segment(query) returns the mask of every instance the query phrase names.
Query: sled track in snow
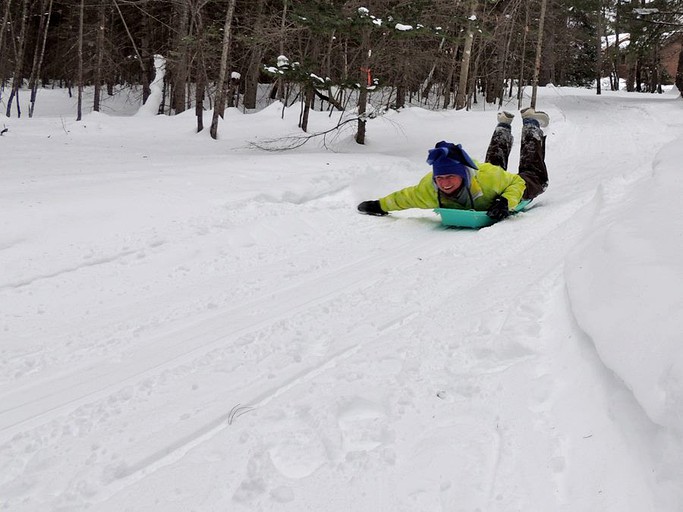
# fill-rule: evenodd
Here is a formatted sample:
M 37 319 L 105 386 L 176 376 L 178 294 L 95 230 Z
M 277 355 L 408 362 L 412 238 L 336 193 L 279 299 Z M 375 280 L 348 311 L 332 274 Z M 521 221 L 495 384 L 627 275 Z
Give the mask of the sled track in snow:
M 299 312 L 333 299 L 347 290 L 371 287 L 375 282 L 378 271 L 387 266 L 387 261 L 368 255 L 322 275 L 253 299 L 247 303 L 220 313 L 198 325 L 190 325 L 152 340 L 126 364 L 99 364 L 83 368 L 78 372 L 16 389 L 0 396 L 0 435 L 5 437 L 38 425 L 87 403 L 103 399 L 125 388 L 170 368 L 182 365 L 216 348 L 229 345 L 234 340 L 251 332 L 256 331 Z M 440 236 L 440 231 L 427 231 L 421 238 L 393 247 L 391 253 L 401 255 L 390 260 L 394 267 L 411 259 Z M 254 315 L 255 308 L 267 312 L 267 319 Z M 325 360 L 320 366 L 330 363 Z

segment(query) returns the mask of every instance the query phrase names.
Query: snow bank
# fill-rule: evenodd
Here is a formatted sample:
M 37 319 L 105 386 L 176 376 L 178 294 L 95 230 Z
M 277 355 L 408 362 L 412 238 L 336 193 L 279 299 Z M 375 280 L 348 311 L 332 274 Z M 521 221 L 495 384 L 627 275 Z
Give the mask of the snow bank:
M 653 177 L 637 185 L 631 199 L 618 213 L 618 218 L 582 242 L 568 258 L 566 268 L 567 284 L 574 313 L 579 324 L 592 339 L 602 360 L 633 392 L 636 399 L 653 422 L 683 436 L 683 353 L 680 348 L 683 331 L 683 288 L 683 264 L 681 258 L 683 235 L 678 225 L 679 219 L 683 218 L 683 180 L 679 167 L 683 139 L 679 139 L 661 149 L 653 163 Z

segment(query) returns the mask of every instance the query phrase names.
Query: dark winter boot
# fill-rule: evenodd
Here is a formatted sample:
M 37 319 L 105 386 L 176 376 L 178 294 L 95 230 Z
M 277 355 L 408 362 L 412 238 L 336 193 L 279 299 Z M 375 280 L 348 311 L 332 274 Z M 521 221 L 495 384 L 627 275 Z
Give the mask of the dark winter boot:
M 545 191 L 548 185 L 548 174 L 545 162 L 545 136 L 538 124 L 541 122 L 534 118 L 530 118 L 524 121 L 521 144 L 519 170 L 518 173 L 526 182 L 526 188 L 522 199 L 528 200 L 533 199 Z
M 495 128 L 486 153 L 485 162 L 499 166 L 507 170 L 509 156 L 513 143 L 513 137 L 511 131 L 511 125 L 514 115 L 504 111 L 497 114 L 497 119 L 499 124 Z

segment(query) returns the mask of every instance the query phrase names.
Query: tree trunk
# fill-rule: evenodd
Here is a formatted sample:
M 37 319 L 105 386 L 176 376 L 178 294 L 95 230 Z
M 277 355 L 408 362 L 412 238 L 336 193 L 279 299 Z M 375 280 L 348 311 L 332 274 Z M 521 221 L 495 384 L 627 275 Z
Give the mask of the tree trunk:
M 364 28 L 362 36 L 362 50 L 364 55 L 363 64 L 360 70 L 360 87 L 358 103 L 358 122 L 357 131 L 355 139 L 358 144 L 364 145 L 366 136 L 366 116 L 368 96 L 368 86 L 367 82 L 368 73 L 371 68 L 371 61 L 372 51 L 370 47 L 370 28 Z
M 502 57 L 499 63 L 499 73 L 497 79 L 498 95 L 498 105 L 502 107 L 504 99 L 506 87 L 506 82 L 508 70 L 507 64 L 513 37 L 514 24 L 511 24 L 507 37 L 504 52 L 502 52 Z
M 621 0 L 617 0 L 615 7 L 615 17 L 614 26 L 615 36 L 614 59 L 614 80 L 615 84 L 613 90 L 618 91 L 620 87 L 620 76 L 619 72 L 620 58 L 620 38 L 619 40 L 620 32 L 620 10 Z
M 596 67 L 595 71 L 596 75 L 596 94 L 601 96 L 601 81 L 602 75 L 603 53 L 601 46 L 603 28 L 603 13 L 602 0 L 598 0 L 597 19 L 596 27 L 597 29 L 597 48 Z
M 398 109 L 405 107 L 406 97 L 405 75 L 400 75 L 398 81 L 396 88 L 396 97 L 395 108 Z
M 455 102 L 455 108 L 458 110 L 465 108 L 466 104 L 466 97 L 469 69 L 474 37 L 473 23 L 476 18 L 476 12 L 478 3 L 477 0 L 472 0 L 471 7 L 471 14 L 470 19 L 468 22 L 468 29 L 465 41 L 461 65 L 459 81 Z
M 204 74 L 203 70 L 198 69 L 198 75 L 196 81 L 195 111 L 197 122 L 197 133 L 201 132 L 204 128 L 203 116 L 204 108 L 203 104 L 206 87 L 205 85 Z
M 4 49 L 4 43 L 5 27 L 7 27 L 10 13 L 10 8 L 13 0 L 5 0 L 5 7 L 2 19 L 2 24 L 0 27 L 0 55 L 6 55 L 7 53 Z M 0 59 L 0 86 L 4 80 L 4 65 L 5 59 Z M 1 92 L 1 86 L 0 89 Z
M 86 0 L 81 0 L 80 7 L 78 41 L 78 87 L 77 110 L 77 121 L 81 121 L 82 117 L 82 102 L 83 86 L 84 82 L 83 77 L 83 42 L 84 14 L 85 10 L 84 1 Z
M 308 128 L 308 123 L 310 111 L 313 105 L 315 98 L 315 92 L 312 86 L 306 86 L 302 96 L 303 106 L 303 110 L 301 118 L 300 126 L 303 132 L 307 132 Z
M 252 49 L 251 58 L 249 64 L 244 83 L 244 93 L 243 102 L 244 108 L 251 109 L 255 109 L 257 105 L 257 97 L 263 51 L 259 44 Z
M 681 96 L 683 96 L 683 42 L 679 53 L 678 60 L 677 71 L 675 79 L 675 84 Z
M 189 26 L 189 15 L 190 8 L 187 0 L 181 0 L 179 7 L 179 11 L 175 45 L 178 56 L 176 61 L 173 66 L 172 81 L 172 91 L 171 106 L 175 114 L 183 112 L 186 104 L 185 89 L 189 73 L 188 70 L 189 63 L 188 52 L 188 44 L 185 38 L 188 36 Z
M 432 66 L 425 82 L 425 86 L 422 91 L 422 95 L 425 101 L 428 100 L 429 95 L 433 84 L 433 76 L 436 70 L 437 64 L 439 64 L 439 60 L 442 52 L 445 41 L 445 38 L 442 37 L 439 46 L 438 55 Z
M 150 65 L 153 61 L 153 57 L 150 48 L 150 37 L 151 33 L 150 20 L 150 16 L 145 16 L 142 24 L 144 28 L 140 36 L 140 51 L 141 59 L 140 63 L 141 69 L 141 81 L 143 97 L 143 103 L 144 105 L 151 94 L 151 86 Z M 144 1 L 144 8 L 147 9 L 148 2 Z
M 628 73 L 626 79 L 626 88 L 627 92 L 635 92 L 635 63 L 631 62 L 630 56 L 627 60 L 627 66 L 628 64 L 627 71 Z
M 522 108 L 523 99 L 524 77 L 524 71 L 526 51 L 526 46 L 529 29 L 529 5 L 527 1 L 525 11 L 525 23 L 523 40 L 522 45 L 522 55 L 520 63 L 519 79 L 517 95 L 518 105 L 518 109 Z
M 212 121 L 210 132 L 212 138 L 217 140 L 218 128 L 218 119 L 223 117 L 223 113 L 225 106 L 226 94 L 226 90 L 229 56 L 231 44 L 231 28 L 235 7 L 236 0 L 229 0 L 224 27 L 221 62 L 220 68 Z
M 38 34 L 43 36 L 41 44 L 36 44 L 32 69 L 31 76 L 29 80 L 30 99 L 29 106 L 29 117 L 32 118 L 34 110 L 37 93 L 37 85 L 42 66 L 45 51 L 51 13 L 52 11 L 53 0 L 49 0 L 49 5 L 46 13 L 41 15 L 40 25 Z M 45 13 L 44 0 L 41 4 L 41 13 Z
M 653 61 L 653 65 L 651 71 L 649 90 L 650 93 L 659 92 L 661 93 L 661 81 L 660 77 L 661 71 L 661 67 L 659 51 L 656 46 L 654 50 Z
M 541 9 L 539 19 L 538 37 L 537 42 L 535 61 L 532 92 L 531 105 L 532 109 L 536 107 L 538 81 L 540 72 L 543 43 L 543 36 L 545 19 L 547 4 L 547 0 L 541 0 Z
M 243 102 L 244 107 L 248 109 L 256 109 L 257 97 L 262 58 L 263 54 L 263 46 L 260 40 L 263 29 L 263 10 L 264 0 L 257 0 L 254 10 L 255 11 L 252 35 L 253 44 L 251 50 L 251 56 L 244 83 L 245 88 Z
M 468 88 L 469 92 L 467 95 L 466 107 L 469 111 L 473 104 L 477 104 L 477 80 L 482 74 L 480 70 L 481 59 L 485 48 L 485 44 L 479 44 L 477 47 L 477 55 L 475 59 L 473 70 L 469 79 L 470 84 Z
M 203 50 L 203 40 L 200 39 L 197 53 L 195 57 L 196 65 L 196 75 L 195 82 L 196 86 L 195 93 L 195 111 L 197 122 L 197 133 L 201 132 L 204 128 L 203 118 L 204 104 L 204 98 L 206 87 L 206 73 L 205 58 Z M 200 12 L 196 11 L 193 14 L 196 35 L 202 39 L 204 32 L 203 20 Z
M 283 0 L 283 5 L 280 26 L 279 51 L 280 55 L 284 55 L 285 32 L 287 15 L 288 4 L 288 0 Z M 276 85 L 277 87 L 277 96 L 278 100 L 282 102 L 284 98 L 285 92 L 285 86 L 284 79 L 278 78 Z
M 20 31 L 14 74 L 10 96 L 7 105 L 6 116 L 10 118 L 11 112 L 12 102 L 16 97 L 17 105 L 17 116 L 21 117 L 21 110 L 18 95 L 23 79 L 22 68 L 24 53 L 26 45 L 26 30 L 28 14 L 28 0 L 23 0 L 20 27 Z
M 457 61 L 458 50 L 458 46 L 454 46 L 452 49 L 452 54 L 451 63 L 449 68 L 449 72 L 444 86 L 444 92 L 443 109 L 446 109 L 450 104 L 451 97 L 451 93 L 453 88 L 453 78 L 454 78 Z
M 102 79 L 102 68 L 104 57 L 105 28 L 106 20 L 106 3 L 104 0 L 100 0 L 98 11 L 99 24 L 97 32 L 96 45 L 97 58 L 94 83 L 94 88 L 93 111 L 99 112 L 100 110 Z

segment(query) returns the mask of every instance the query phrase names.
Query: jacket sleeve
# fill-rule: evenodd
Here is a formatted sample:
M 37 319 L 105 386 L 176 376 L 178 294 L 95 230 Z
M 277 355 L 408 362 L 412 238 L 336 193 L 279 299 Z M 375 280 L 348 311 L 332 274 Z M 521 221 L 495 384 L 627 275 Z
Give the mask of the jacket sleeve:
M 487 194 L 492 202 L 498 196 L 504 196 L 508 201 L 509 209 L 513 209 L 518 205 L 522 198 L 526 187 L 526 183 L 519 175 L 511 173 L 498 166 L 489 163 L 479 164 L 480 170 L 478 174 L 478 179 L 481 186 L 489 192 Z
M 379 199 L 381 208 L 386 212 L 413 208 L 431 209 L 438 207 L 438 199 L 436 190 L 432 180 L 432 173 L 430 172 L 422 178 L 418 184 L 399 190 Z
M 523 196 L 526 187 L 526 183 L 519 175 L 510 173 L 506 171 L 502 171 L 504 175 L 502 181 L 504 188 L 500 194 L 508 200 L 508 206 L 510 210 L 512 210 L 517 207 Z

